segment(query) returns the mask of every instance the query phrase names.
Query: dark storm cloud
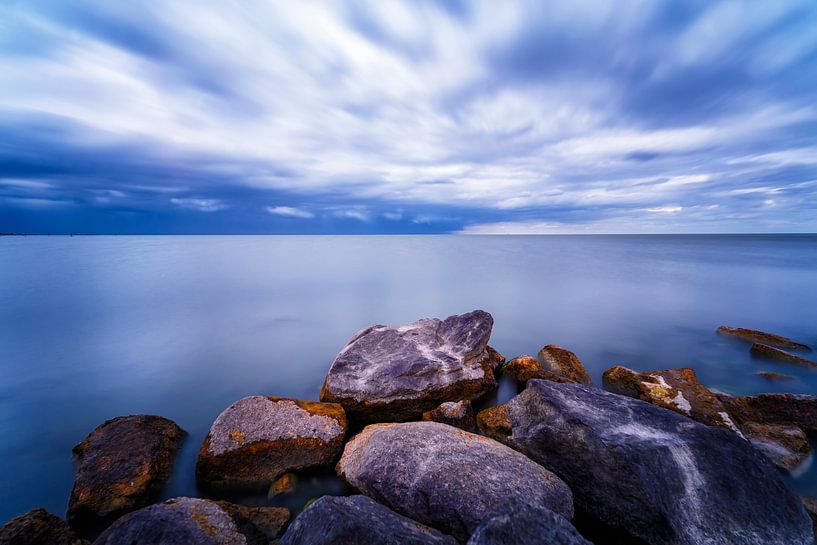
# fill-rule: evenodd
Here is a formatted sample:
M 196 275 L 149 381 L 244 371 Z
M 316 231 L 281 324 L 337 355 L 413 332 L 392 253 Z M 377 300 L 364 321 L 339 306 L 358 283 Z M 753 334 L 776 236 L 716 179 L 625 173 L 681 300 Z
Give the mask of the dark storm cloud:
M 806 0 L 762 3 L 601 1 L 542 2 L 245 2 L 239 5 L 206 5 L 180 0 L 118 4 L 97 0 L 0 2 L 0 232 L 532 232 L 815 231 L 817 192 L 817 5 Z

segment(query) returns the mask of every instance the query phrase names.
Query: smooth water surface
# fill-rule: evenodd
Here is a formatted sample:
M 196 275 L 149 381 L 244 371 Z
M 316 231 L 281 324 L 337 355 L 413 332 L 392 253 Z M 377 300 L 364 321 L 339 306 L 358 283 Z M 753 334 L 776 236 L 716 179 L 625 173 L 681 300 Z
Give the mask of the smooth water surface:
M 64 515 L 72 482 L 71 448 L 98 424 L 114 416 L 138 413 L 162 414 L 190 432 L 165 497 L 197 494 L 193 472 L 197 450 L 213 419 L 228 405 L 247 394 L 263 394 L 315 399 L 333 356 L 357 330 L 371 323 L 398 324 L 429 316 L 442 317 L 481 308 L 493 313 L 495 324 L 491 344 L 506 356 L 535 352 L 544 344 L 556 343 L 576 351 L 598 385 L 603 369 L 618 363 L 642 370 L 692 365 L 706 385 L 734 394 L 781 391 L 817 394 L 817 371 L 751 359 L 747 344 L 714 334 L 720 324 L 774 331 L 817 346 L 817 236 L 546 236 L 538 237 L 386 236 L 0 237 L 0 523 L 38 505 Z M 297 495 L 275 501 L 298 509 L 308 497 L 343 490 L 333 479 L 318 475 L 303 479 Z M 817 467 L 791 480 L 799 492 L 817 494 Z M 758 370 L 780 371 L 797 377 L 790 382 L 768 383 L 754 374 Z M 506 382 L 497 395 L 503 401 L 515 393 Z

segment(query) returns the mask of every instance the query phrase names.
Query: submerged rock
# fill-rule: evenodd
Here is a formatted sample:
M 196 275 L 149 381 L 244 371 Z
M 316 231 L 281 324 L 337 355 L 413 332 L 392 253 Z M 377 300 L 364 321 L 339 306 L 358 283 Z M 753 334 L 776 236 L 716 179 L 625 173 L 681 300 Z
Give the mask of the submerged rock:
M 281 539 L 278 545 L 456 545 L 457 541 L 453 538 L 396 513 L 388 508 L 365 496 L 356 495 L 348 497 L 339 497 L 325 496 L 312 503 L 295 519 Z
M 757 343 L 791 349 L 795 349 L 808 351 L 812 350 L 809 346 L 779 335 L 763 332 L 756 330 L 741 328 L 734 328 L 725 326 L 721 326 L 716 330 L 719 334 L 737 337 L 750 342 Z
M 538 358 L 541 363 L 544 370 L 563 376 L 575 382 L 585 384 L 590 384 L 590 378 L 578 357 L 572 352 L 556 345 L 546 345 L 538 352 Z
M 812 434 L 817 434 L 817 396 L 794 394 L 778 394 L 770 393 L 751 396 L 734 397 L 726 394 L 716 394 L 728 411 L 739 423 L 748 422 L 755 422 L 771 424 L 785 424 L 799 427 L 807 433 Z
M 276 397 L 250 396 L 238 401 L 221 413 L 212 425 L 200 449 L 196 469 L 197 480 L 203 485 L 217 489 L 267 489 L 281 475 L 288 471 L 332 464 L 341 451 L 348 424 L 343 409 L 339 404 L 323 403 Z
M 465 400 L 457 402 L 447 402 L 440 404 L 435 410 L 424 412 L 422 416 L 423 421 L 432 421 L 450 425 L 468 431 L 473 430 L 475 423 L 474 412 L 470 401 Z
M 79 464 L 68 506 L 68 519 L 73 524 L 84 524 L 99 518 L 111 517 L 147 505 L 154 499 L 168 479 L 177 453 L 186 433 L 172 421 L 158 416 L 137 415 L 115 418 L 100 425 L 72 450 Z
M 636 398 L 674 411 L 711 426 L 722 427 L 740 433 L 725 407 L 713 392 L 699 382 L 694 370 L 690 368 L 682 368 L 642 372 L 637 372 L 622 366 L 614 366 L 603 373 L 603 386 L 611 392 Z
M 474 532 L 466 545 L 593 545 L 583 538 L 575 528 L 564 518 L 543 507 L 531 507 L 514 510 L 491 518 L 482 523 Z
M 572 489 L 577 506 L 609 527 L 622 530 L 651 544 L 695 545 L 776 545 L 813 544 L 811 525 L 801 503 L 771 464 L 758 452 L 732 432 L 703 425 L 675 413 L 644 402 L 580 385 L 535 380 L 529 382 L 526 390 L 508 402 L 512 431 L 512 441 L 516 448 L 562 477 Z
M 783 350 L 759 343 L 754 343 L 751 347 L 750 351 L 754 356 L 766 359 L 784 362 L 809 367 L 817 368 L 817 362 L 812 361 L 790 353 Z
M 567 518 L 572 518 L 573 508 L 570 489 L 554 474 L 517 452 L 495 441 L 436 422 L 414 422 L 402 424 L 381 424 L 368 426 L 347 444 L 337 468 L 339 476 L 356 489 L 408 517 L 436 528 L 463 541 L 483 522 L 491 517 L 522 506 L 544 506 Z
M 518 385 L 522 385 L 526 384 L 528 380 L 537 379 L 550 380 L 556 382 L 576 382 L 576 381 L 562 374 L 557 373 L 544 369 L 541 363 L 534 357 L 527 355 L 523 355 L 512 359 L 503 367 L 503 373 L 509 376 L 516 381 Z
M 760 371 L 755 374 L 767 380 L 772 381 L 776 381 L 791 380 L 795 378 L 790 375 L 774 372 L 764 371 Z
M 163 503 L 150 506 L 124 516 L 118 520 L 94 541 L 94 545 L 266 545 L 277 535 L 288 516 L 288 511 L 280 508 L 250 508 L 227 503 L 195 498 L 176 498 Z M 277 529 L 273 532 L 276 521 L 281 521 Z
M 268 498 L 274 497 L 280 494 L 287 494 L 295 491 L 297 487 L 297 476 L 292 473 L 286 473 L 274 481 L 268 492 Z
M 810 443 L 805 433 L 798 427 L 789 425 L 765 424 L 750 422 L 742 426 L 743 433 L 753 446 L 759 450 L 777 466 L 787 471 L 792 471 L 808 458 L 811 451 Z
M 65 521 L 41 508 L 37 508 L 6 523 L 0 530 L 0 545 L 88 545 L 87 541 L 78 537 Z
M 423 412 L 433 409 L 443 402 L 476 399 L 495 389 L 497 385 L 494 372 L 500 362 L 498 354 L 487 346 L 493 323 L 491 315 L 479 309 L 467 314 L 452 316 L 445 319 L 423 319 L 407 325 L 392 327 L 381 325 L 368 327 L 354 336 L 334 359 L 321 390 L 321 400 L 341 403 L 351 417 L 366 422 L 389 421 L 402 421 L 420 418 Z

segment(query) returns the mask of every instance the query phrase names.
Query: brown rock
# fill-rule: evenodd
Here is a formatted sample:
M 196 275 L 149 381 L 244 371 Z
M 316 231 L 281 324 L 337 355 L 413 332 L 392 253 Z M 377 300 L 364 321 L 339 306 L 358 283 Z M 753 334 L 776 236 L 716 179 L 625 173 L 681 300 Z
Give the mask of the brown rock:
M 812 521 L 814 534 L 817 536 L 817 501 L 813 498 L 806 496 L 801 496 L 801 499 L 806 510 L 808 514 Z
M 794 377 L 782 373 L 763 371 L 754 373 L 767 380 L 772 381 L 792 380 Z
M 787 471 L 791 471 L 801 464 L 811 453 L 811 446 L 805 433 L 798 427 L 789 425 L 765 424 L 750 422 L 743 425 L 741 429 L 748 440 L 778 467 Z
M 468 399 L 456 402 L 447 402 L 440 404 L 435 410 L 423 412 L 422 421 L 432 421 L 450 425 L 468 431 L 474 430 L 475 422 L 474 414 L 471 402 Z
M 498 365 L 502 364 L 506 361 L 506 357 L 490 346 L 486 346 L 486 351 L 491 359 Z
M 512 432 L 512 425 L 508 404 L 503 404 L 498 406 L 485 409 L 481 411 L 477 414 L 476 421 L 479 432 L 488 437 L 507 444 L 511 438 Z
M 248 536 L 260 534 L 263 538 L 265 543 L 271 541 L 280 535 L 282 530 L 290 518 L 289 509 L 277 507 L 248 507 L 224 501 L 216 501 L 218 505 L 228 513 L 235 523 L 240 533 Z
M 65 521 L 41 508 L 38 508 L 11 520 L 0 529 L 0 545 L 88 545 L 87 541 L 78 537 Z
M 288 471 L 332 464 L 341 451 L 347 428 L 347 420 L 341 405 L 274 397 L 250 396 L 236 402 L 220 414 L 213 424 L 200 449 L 196 469 L 197 479 L 201 485 L 217 489 L 250 490 L 267 490 L 279 476 Z
M 281 494 L 295 492 L 297 485 L 297 478 L 295 474 L 291 473 L 286 473 L 277 479 L 272 485 L 268 493 L 268 498 L 271 498 L 277 495 Z
M 641 372 L 637 372 L 622 366 L 614 366 L 603 373 L 604 388 L 612 392 L 643 400 L 674 411 L 708 425 L 726 428 L 738 433 L 738 428 L 732 420 L 728 411 L 715 394 L 699 382 L 693 369 L 686 368 Z
M 717 393 L 716 395 L 739 425 L 748 422 L 755 422 L 773 424 L 784 424 L 796 426 L 809 434 L 817 433 L 817 396 L 793 394 L 774 394 L 770 393 L 753 396 L 734 397 L 726 394 Z
M 137 415 L 115 418 L 104 423 L 98 427 L 72 450 L 79 465 L 68 505 L 68 519 L 73 525 L 91 522 L 97 518 L 117 516 L 149 504 L 161 490 L 169 477 L 175 457 L 186 433 L 170 420 L 158 416 Z
M 808 367 L 817 368 L 817 362 L 812 361 L 770 346 L 758 343 L 754 343 L 751 347 L 750 351 L 753 356 L 759 357 L 765 359 L 795 364 Z
M 571 351 L 555 345 L 547 345 L 538 352 L 538 358 L 542 365 L 543 370 L 569 378 L 571 381 L 584 384 L 590 384 L 590 378 L 578 357 Z
M 810 351 L 811 349 L 808 345 L 802 344 L 782 336 L 750 329 L 721 326 L 716 330 L 719 334 L 737 337 L 747 341 L 791 349 L 796 349 Z
M 574 383 L 575 381 L 563 375 L 549 371 L 543 369 L 541 363 L 536 359 L 528 355 L 522 355 L 511 360 L 504 366 L 503 372 L 512 378 L 521 386 L 526 384 L 528 380 L 535 379 L 549 380 L 554 382 L 567 383 Z

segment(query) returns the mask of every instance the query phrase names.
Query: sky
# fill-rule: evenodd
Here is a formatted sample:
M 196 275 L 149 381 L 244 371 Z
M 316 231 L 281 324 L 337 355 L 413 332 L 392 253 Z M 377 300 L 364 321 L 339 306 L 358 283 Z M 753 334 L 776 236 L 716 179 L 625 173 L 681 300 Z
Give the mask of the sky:
M 344 1 L 48 0 L 0 0 L 0 233 L 463 233 L 467 234 L 817 232 L 817 4 L 814 0 L 734 1 L 692 0 L 441 1 Z

